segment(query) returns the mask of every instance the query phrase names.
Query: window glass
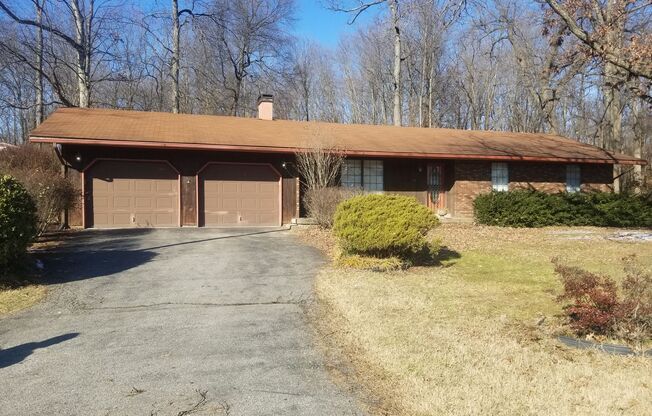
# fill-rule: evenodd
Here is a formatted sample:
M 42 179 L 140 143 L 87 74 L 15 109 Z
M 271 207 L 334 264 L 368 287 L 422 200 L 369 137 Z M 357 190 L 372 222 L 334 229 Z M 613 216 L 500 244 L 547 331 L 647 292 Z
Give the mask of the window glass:
M 383 191 L 383 161 L 379 160 L 363 160 L 363 186 L 364 190 L 371 191 Z
M 508 167 L 507 163 L 492 163 L 491 177 L 492 179 L 492 189 L 495 191 L 508 191 L 509 178 L 508 177 Z
M 346 159 L 342 165 L 341 178 L 341 186 L 351 188 L 362 188 L 367 191 L 382 191 L 384 186 L 383 177 L 383 160 L 366 160 Z
M 343 187 L 354 188 L 362 188 L 362 169 L 361 160 L 345 159 L 342 165 L 341 178 L 341 184 Z
M 572 193 L 579 192 L 581 187 L 581 173 L 579 165 L 566 165 L 566 192 Z

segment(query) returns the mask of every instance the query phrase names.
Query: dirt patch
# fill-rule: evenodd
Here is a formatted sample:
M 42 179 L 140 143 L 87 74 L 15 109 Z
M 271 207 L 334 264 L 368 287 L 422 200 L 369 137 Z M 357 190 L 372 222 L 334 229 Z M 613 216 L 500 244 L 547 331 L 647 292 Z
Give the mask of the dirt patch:
M 331 258 L 335 258 L 338 252 L 337 242 L 330 230 L 314 225 L 316 226 L 302 226 L 292 229 L 296 236 L 303 242 L 322 251 Z

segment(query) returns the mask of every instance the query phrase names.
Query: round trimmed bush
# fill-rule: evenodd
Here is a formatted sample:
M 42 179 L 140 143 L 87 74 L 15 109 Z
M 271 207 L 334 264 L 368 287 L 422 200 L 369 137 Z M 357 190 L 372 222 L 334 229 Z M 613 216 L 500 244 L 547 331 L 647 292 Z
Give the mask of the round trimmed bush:
M 336 210 L 333 230 L 342 248 L 346 253 L 364 255 L 384 258 L 394 256 L 402 258 L 409 258 L 419 254 L 430 248 L 425 235 L 438 224 L 438 220 L 432 211 L 411 197 L 392 195 L 367 194 L 351 198 L 339 204 Z
M 36 207 L 34 201 L 22 185 L 11 176 L 3 175 L 0 179 L 0 274 L 23 255 L 36 234 L 37 225 Z

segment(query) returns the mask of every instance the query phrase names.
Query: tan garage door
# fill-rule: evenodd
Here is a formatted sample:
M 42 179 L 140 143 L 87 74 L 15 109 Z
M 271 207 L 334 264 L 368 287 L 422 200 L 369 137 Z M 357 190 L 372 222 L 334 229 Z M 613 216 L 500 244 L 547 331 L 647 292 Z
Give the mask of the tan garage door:
M 280 177 L 276 171 L 268 165 L 244 164 L 210 164 L 200 174 L 201 215 L 200 224 L 208 226 L 280 226 Z
M 92 226 L 96 228 L 135 227 L 171 227 L 178 226 L 179 213 L 178 174 L 171 166 L 164 162 L 108 161 L 97 161 L 86 174 L 90 176 L 92 183 L 92 205 L 89 210 L 92 217 Z

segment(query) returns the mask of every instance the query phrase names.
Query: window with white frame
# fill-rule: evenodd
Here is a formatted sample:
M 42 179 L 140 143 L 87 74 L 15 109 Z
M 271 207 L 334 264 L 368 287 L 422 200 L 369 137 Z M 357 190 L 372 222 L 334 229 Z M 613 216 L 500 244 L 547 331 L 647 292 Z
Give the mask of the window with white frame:
M 491 168 L 492 189 L 495 191 L 508 191 L 509 184 L 508 163 L 492 163 Z
M 566 192 L 572 193 L 579 192 L 581 187 L 581 171 L 579 165 L 566 165 Z
M 346 159 L 342 165 L 341 178 L 341 186 L 351 188 L 361 188 L 367 191 L 382 191 L 384 186 L 383 175 L 383 160 L 372 160 Z

